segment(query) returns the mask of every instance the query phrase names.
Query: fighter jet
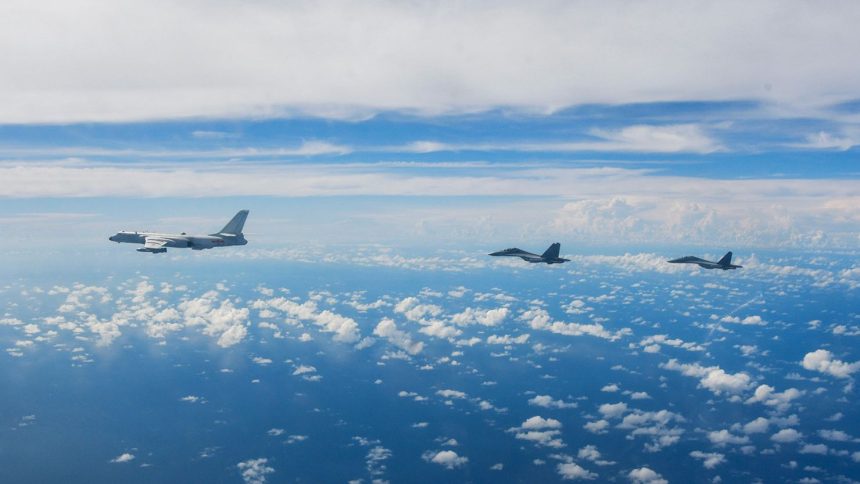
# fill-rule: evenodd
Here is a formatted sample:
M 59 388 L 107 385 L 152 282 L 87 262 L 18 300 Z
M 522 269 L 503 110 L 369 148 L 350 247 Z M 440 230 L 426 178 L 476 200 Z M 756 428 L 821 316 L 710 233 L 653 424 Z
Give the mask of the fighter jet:
M 495 252 L 488 254 L 491 256 L 500 256 L 519 257 L 524 260 L 531 263 L 536 263 L 557 264 L 569 261 L 568 259 L 559 258 L 560 248 L 560 243 L 554 243 L 541 255 L 539 255 L 522 250 L 518 248 L 511 248 Z
M 244 237 L 242 230 L 249 212 L 248 210 L 240 210 L 219 232 L 208 235 L 189 235 L 184 232 L 180 234 L 169 234 L 149 232 L 127 231 L 121 231 L 110 237 L 108 240 L 119 243 L 128 243 L 143 244 L 142 248 L 135 249 L 139 252 L 165 253 L 168 248 L 190 248 L 194 250 L 200 250 L 227 246 L 246 245 L 247 241 Z
M 740 265 L 733 265 L 731 262 L 733 254 L 729 251 L 717 262 L 708 261 L 694 256 L 687 256 L 667 261 L 670 263 L 685 263 L 696 264 L 705 269 L 717 269 L 726 270 L 742 268 Z

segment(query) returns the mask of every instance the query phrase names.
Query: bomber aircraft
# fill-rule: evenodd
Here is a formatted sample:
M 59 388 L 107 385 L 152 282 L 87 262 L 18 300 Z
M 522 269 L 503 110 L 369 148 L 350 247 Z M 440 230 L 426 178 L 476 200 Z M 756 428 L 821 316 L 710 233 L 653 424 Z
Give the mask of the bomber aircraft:
M 209 249 L 215 247 L 246 245 L 247 241 L 244 237 L 242 230 L 249 212 L 248 210 L 240 210 L 219 232 L 208 235 L 189 235 L 184 232 L 177 234 L 169 234 L 152 232 L 124 231 L 119 232 L 108 238 L 112 242 L 143 244 L 143 247 L 136 249 L 138 252 L 163 253 L 169 248 L 189 248 L 196 250 Z
M 541 255 L 539 255 L 522 250 L 518 248 L 511 248 L 495 252 L 488 254 L 491 256 L 500 256 L 519 257 L 527 262 L 534 263 L 559 264 L 570 260 L 559 257 L 560 249 L 560 243 L 554 243 Z
M 733 254 L 729 250 L 718 262 L 709 261 L 693 256 L 687 256 L 667 261 L 670 263 L 683 263 L 696 264 L 705 269 L 717 269 L 726 270 L 742 268 L 743 266 L 731 264 Z

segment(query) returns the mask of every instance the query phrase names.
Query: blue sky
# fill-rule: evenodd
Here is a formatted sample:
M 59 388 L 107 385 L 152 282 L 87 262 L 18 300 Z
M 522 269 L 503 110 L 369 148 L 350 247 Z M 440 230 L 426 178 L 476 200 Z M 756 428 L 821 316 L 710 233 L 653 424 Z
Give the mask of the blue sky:
M 122 228 L 161 226 L 171 230 L 210 230 L 238 208 L 251 208 L 263 244 L 280 240 L 301 243 L 301 237 L 346 244 L 344 226 L 350 226 L 353 242 L 418 245 L 485 242 L 495 238 L 511 242 L 543 243 L 548 237 L 582 245 L 636 243 L 648 245 L 721 243 L 746 248 L 857 248 L 858 150 L 850 143 L 833 146 L 845 126 L 832 118 L 769 118 L 761 104 L 690 102 L 578 107 L 542 115 L 501 109 L 465 115 L 421 116 L 385 112 L 360 121 L 312 118 L 144 121 L 132 123 L 81 123 L 57 125 L 7 125 L 0 127 L 0 152 L 4 174 L 5 220 L 38 234 L 64 219 L 73 240 Z
M 264 246 L 313 234 L 316 241 L 348 242 L 346 234 L 367 243 L 422 246 L 468 243 L 483 248 L 486 239 L 541 245 L 550 239 L 583 246 L 679 245 L 856 250 L 859 242 L 858 146 L 860 142 L 860 71 L 853 59 L 855 4 L 840 1 L 823 10 L 807 2 L 719 3 L 627 3 L 623 6 L 560 2 L 424 3 L 408 7 L 392 2 L 319 6 L 261 2 L 244 5 L 226 2 L 42 4 L 15 1 L 5 5 L 0 109 L 0 218 L 14 229 L 3 245 L 19 246 L 59 227 L 70 241 L 95 245 L 102 234 L 135 226 L 206 232 L 240 208 L 250 208 L 260 235 L 253 241 Z

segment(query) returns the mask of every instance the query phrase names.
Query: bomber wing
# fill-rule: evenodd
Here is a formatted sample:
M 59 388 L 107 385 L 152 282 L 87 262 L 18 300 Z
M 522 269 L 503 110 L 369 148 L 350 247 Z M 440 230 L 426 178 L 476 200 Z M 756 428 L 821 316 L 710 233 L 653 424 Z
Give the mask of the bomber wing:
M 141 249 L 136 249 L 140 252 L 146 252 L 159 253 L 166 252 L 166 247 L 170 244 L 171 240 L 166 238 L 152 237 L 146 237 L 144 245 Z

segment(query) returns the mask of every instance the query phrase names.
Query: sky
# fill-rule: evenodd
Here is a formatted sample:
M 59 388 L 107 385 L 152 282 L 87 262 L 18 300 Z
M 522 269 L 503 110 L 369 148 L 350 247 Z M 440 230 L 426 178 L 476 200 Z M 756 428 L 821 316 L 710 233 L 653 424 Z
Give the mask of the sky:
M 106 232 L 139 227 L 207 231 L 242 207 L 251 209 L 261 245 L 314 233 L 318 239 L 347 244 L 342 225 L 362 226 L 351 242 L 429 246 L 436 244 L 544 243 L 548 238 L 584 246 L 640 244 L 855 250 L 860 241 L 857 155 L 860 138 L 860 71 L 852 56 L 859 10 L 854 2 L 831 2 L 826 9 L 812 2 L 529 2 L 396 2 L 213 2 L 4 2 L 0 94 L 0 217 L 13 234 L 2 243 L 19 245 L 59 226 L 77 243 L 97 244 Z M 181 202 L 187 210 L 167 209 Z

